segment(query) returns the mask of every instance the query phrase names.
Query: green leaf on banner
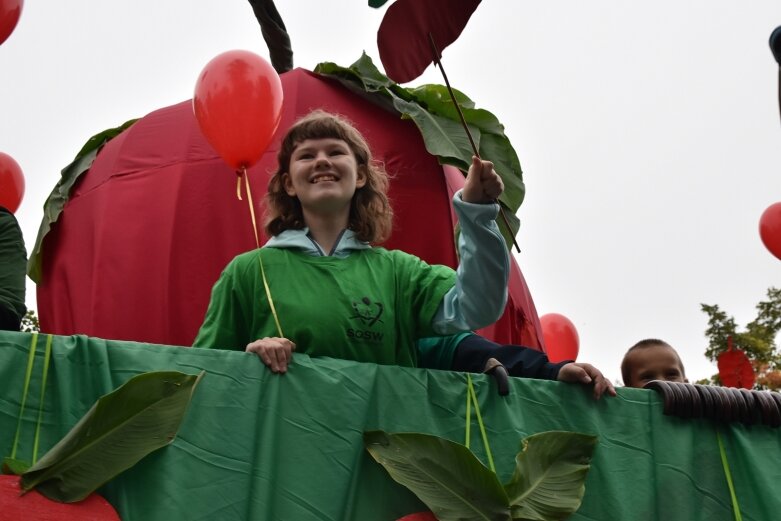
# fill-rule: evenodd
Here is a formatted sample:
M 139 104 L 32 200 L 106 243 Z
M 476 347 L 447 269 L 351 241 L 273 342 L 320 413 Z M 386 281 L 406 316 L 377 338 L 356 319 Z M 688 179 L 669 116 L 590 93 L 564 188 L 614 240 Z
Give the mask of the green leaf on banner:
M 70 193 L 77 180 L 90 168 L 100 150 L 105 144 L 135 123 L 138 119 L 133 119 L 118 127 L 105 130 L 91 137 L 85 144 L 71 163 L 62 170 L 61 177 L 44 204 L 44 216 L 40 226 L 36 241 L 29 258 L 27 268 L 28 276 L 37 283 L 42 283 L 42 261 L 43 241 L 53 225 L 58 219 L 65 205 L 70 197 Z
M 481 463 L 468 448 L 463 445 L 432 435 L 413 433 L 403 433 L 389 434 L 382 431 L 371 431 L 364 434 L 365 446 L 374 459 L 386 469 L 394 480 L 406 486 L 426 504 L 440 521 L 461 520 L 465 519 L 498 521 L 511 519 L 508 498 L 496 475 Z
M 386 469 L 392 478 L 412 491 L 435 515 L 439 521 L 488 520 L 551 521 L 564 519 L 579 509 L 585 489 L 585 481 L 597 440 L 595 436 L 570 432 L 554 431 L 535 434 L 522 441 L 523 450 L 517 455 L 515 472 L 510 482 L 503 486 L 496 474 L 484 466 L 466 446 L 433 435 L 414 433 L 387 433 L 383 431 L 364 432 L 364 443 L 371 456 Z
M 5 457 L 2 462 L 2 467 L 0 473 L 10 475 L 20 475 L 26 471 L 30 468 L 30 463 L 17 459 L 9 457 Z
M 357 92 L 376 104 L 399 113 L 401 117 L 413 120 L 420 132 L 429 153 L 438 157 L 440 163 L 454 166 L 466 172 L 471 162 L 473 150 L 463 129 L 456 109 L 444 85 L 425 85 L 414 88 L 407 88 L 397 84 L 385 76 L 365 53 L 349 67 L 343 67 L 329 62 L 319 64 L 315 69 L 316 73 L 335 78 L 351 90 Z M 497 172 L 503 180 L 506 189 L 499 199 L 509 212 L 505 212 L 511 224 L 511 230 L 502 230 L 508 245 L 512 246 L 512 239 L 517 233 L 521 222 L 514 215 L 522 203 L 525 195 L 521 166 L 516 153 L 504 132 L 504 127 L 490 111 L 475 108 L 475 103 L 465 94 L 454 89 L 454 93 L 477 147 L 481 157 L 493 162 Z
M 172 442 L 182 421 L 194 390 L 204 373 L 189 375 L 173 371 L 143 373 L 132 378 L 116 390 L 100 398 L 62 440 L 51 449 L 34 465 L 22 475 L 21 488 L 26 491 L 34 488 L 50 499 L 62 502 L 74 502 L 85 498 L 93 491 L 123 471 L 131 467 L 149 453 Z
M 585 480 L 598 437 L 579 433 L 559 431 L 551 431 L 528 436 L 522 443 L 522 451 L 516 456 L 516 469 L 510 482 L 505 486 L 512 506 L 513 519 L 547 520 L 552 519 L 563 519 L 578 510 L 585 492 Z

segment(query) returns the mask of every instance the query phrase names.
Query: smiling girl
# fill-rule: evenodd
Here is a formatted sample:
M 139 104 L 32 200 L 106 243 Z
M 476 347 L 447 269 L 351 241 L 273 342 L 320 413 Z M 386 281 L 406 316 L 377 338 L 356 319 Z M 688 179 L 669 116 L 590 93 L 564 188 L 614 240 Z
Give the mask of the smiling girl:
M 239 255 L 227 266 L 214 287 L 205 320 L 194 343 L 196 347 L 240 349 L 257 354 L 273 372 L 285 373 L 294 351 L 364 362 L 418 366 L 415 339 L 477 329 L 495 322 L 504 311 L 509 264 L 508 250 L 495 222 L 499 206 L 493 202 L 502 192 L 503 184 L 490 162 L 474 158 L 463 189 L 452 200 L 462 228 L 458 246 L 461 260 L 458 270 L 426 263 L 411 254 L 374 246 L 389 237 L 393 215 L 387 196 L 388 176 L 372 159 L 370 149 L 361 134 L 343 118 L 316 110 L 293 125 L 283 140 L 278 156 L 278 168 L 268 184 L 266 232 L 272 237 L 262 248 Z

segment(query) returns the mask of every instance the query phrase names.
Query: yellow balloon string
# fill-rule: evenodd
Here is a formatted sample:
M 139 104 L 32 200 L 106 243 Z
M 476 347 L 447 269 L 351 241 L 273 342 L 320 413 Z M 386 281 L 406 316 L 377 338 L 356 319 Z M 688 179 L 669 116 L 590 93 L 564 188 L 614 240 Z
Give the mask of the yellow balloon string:
M 22 397 L 18 421 L 10 458 L 15 459 L 20 436 L 22 420 L 24 412 L 32 371 L 37 344 L 38 337 L 38 333 L 32 333 L 31 342 L 23 386 Z
M 260 248 L 258 232 L 252 196 L 249 182 L 245 167 L 242 167 L 241 176 L 245 177 L 244 178 L 248 202 L 254 234 L 257 249 Z
M 466 409 L 465 442 L 465 446 L 470 449 L 471 439 L 471 431 L 471 395 L 467 387 L 466 400 Z M 471 377 L 467 372 L 467 378 L 468 382 L 471 382 Z
M 48 334 L 45 348 L 43 372 L 41 382 L 40 401 L 39 410 L 34 439 L 32 459 L 33 466 L 37 462 L 37 458 L 39 443 L 41 426 L 43 414 L 43 408 L 47 378 L 50 363 L 53 339 L 53 335 Z
M 736 521 L 742 521 L 742 517 L 735 490 L 724 444 L 719 430 L 716 430 L 717 440 L 723 467 L 732 503 L 734 516 Z
M 279 319 L 271 294 L 265 273 L 265 271 L 261 256 L 258 231 L 250 185 L 246 169 L 243 165 L 241 171 L 237 172 L 239 183 L 237 186 L 237 196 L 241 201 L 240 190 L 240 185 L 241 177 L 244 177 L 248 203 L 254 234 L 258 255 L 262 279 L 266 295 L 278 333 L 279 337 L 284 337 Z
M 467 372 L 467 379 L 468 395 L 471 396 L 478 424 L 486 453 L 486 455 L 489 465 L 490 470 L 495 473 L 496 472 L 495 467 L 486 432 L 484 423 L 480 411 L 478 402 L 470 374 Z M 468 418 L 468 423 L 471 422 L 471 418 Z
M 262 278 L 267 298 L 275 323 L 278 333 L 279 337 L 284 338 L 280 322 L 274 304 L 267 281 L 261 256 L 259 248 L 258 250 L 258 258 L 260 265 Z

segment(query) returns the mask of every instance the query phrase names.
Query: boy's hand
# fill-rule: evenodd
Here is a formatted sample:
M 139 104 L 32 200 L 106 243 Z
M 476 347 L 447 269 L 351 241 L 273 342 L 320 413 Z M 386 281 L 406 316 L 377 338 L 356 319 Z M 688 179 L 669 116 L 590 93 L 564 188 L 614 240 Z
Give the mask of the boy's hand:
M 246 346 L 245 351 L 251 353 L 256 353 L 264 364 L 270 368 L 273 373 L 285 373 L 292 358 L 292 351 L 294 351 L 296 346 L 293 342 L 285 338 L 279 337 L 267 337 L 254 341 Z
M 565 365 L 560 369 L 558 376 L 558 381 L 573 383 L 581 383 L 587 385 L 594 384 L 594 389 L 593 393 L 595 399 L 599 399 L 605 392 L 610 396 L 616 396 L 616 392 L 614 387 L 610 381 L 605 378 L 599 370 L 590 364 L 573 362 Z
M 484 161 L 474 156 L 473 157 L 461 195 L 462 200 L 469 203 L 483 204 L 492 202 L 502 194 L 504 186 L 502 180 L 499 176 L 493 169 L 493 163 L 489 161 Z

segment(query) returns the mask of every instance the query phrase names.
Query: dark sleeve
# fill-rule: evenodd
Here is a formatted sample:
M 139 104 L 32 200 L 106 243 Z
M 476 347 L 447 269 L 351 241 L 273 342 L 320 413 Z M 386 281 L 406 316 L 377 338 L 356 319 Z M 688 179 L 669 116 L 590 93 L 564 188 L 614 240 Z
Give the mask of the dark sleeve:
M 494 358 L 504 365 L 511 376 L 529 378 L 552 380 L 557 380 L 559 370 L 571 360 L 552 364 L 545 354 L 534 349 L 518 345 L 503 345 L 497 344 L 479 335 L 470 335 L 462 340 L 456 348 L 452 370 L 470 372 L 483 372 L 486 363 L 489 358 Z
M 26 288 L 25 284 L 27 256 L 22 233 L 14 215 L 4 208 L 0 206 L 0 329 L 19 330 L 21 320 L 26 311 L 25 300 Z
M 418 353 L 418 366 L 422 368 L 429 369 L 452 370 L 455 353 L 457 347 L 465 337 L 474 334 L 470 332 L 455 334 L 455 335 L 421 338 L 417 340 L 416 345 Z

